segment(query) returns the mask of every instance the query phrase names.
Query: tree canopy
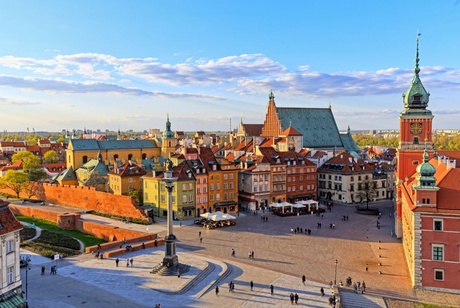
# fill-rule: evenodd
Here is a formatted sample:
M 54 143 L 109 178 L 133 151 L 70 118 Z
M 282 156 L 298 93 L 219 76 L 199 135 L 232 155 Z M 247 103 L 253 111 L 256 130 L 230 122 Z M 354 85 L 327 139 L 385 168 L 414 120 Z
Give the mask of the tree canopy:
M 4 188 L 8 188 L 12 190 L 16 193 L 17 198 L 19 198 L 20 194 L 28 184 L 29 176 L 27 173 L 21 171 L 9 170 L 8 170 L 3 177 L 0 178 L 0 187 Z
M 43 158 L 46 163 L 57 163 L 59 159 L 58 154 L 53 150 L 49 150 L 44 154 Z

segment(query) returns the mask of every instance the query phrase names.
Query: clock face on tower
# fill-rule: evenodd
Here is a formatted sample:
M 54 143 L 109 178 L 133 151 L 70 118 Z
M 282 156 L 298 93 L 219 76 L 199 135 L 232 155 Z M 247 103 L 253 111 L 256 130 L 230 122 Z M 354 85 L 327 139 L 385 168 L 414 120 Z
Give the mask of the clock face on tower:
M 422 124 L 420 123 L 412 123 L 410 126 L 410 132 L 413 134 L 420 134 L 422 131 Z

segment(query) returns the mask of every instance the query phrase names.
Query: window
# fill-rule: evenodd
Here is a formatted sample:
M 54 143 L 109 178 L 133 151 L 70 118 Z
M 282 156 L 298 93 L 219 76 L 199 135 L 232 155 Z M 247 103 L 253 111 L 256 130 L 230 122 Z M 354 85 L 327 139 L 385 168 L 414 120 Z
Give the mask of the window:
M 128 178 L 128 183 L 132 183 L 133 182 L 133 178 Z
M 203 198 L 203 203 L 206 203 L 207 202 L 207 198 L 205 195 Z
M 201 198 L 199 197 L 197 197 L 197 203 L 200 204 L 201 202 Z
M 207 193 L 207 188 L 205 186 L 203 189 L 203 193 Z
M 161 195 L 161 202 L 164 203 L 165 201 L 165 196 L 163 195 Z
M 182 189 L 184 192 L 187 188 L 185 183 L 183 184 L 182 185 Z
M 193 202 L 193 194 L 190 194 L 189 197 L 189 202 Z
M 214 190 L 214 184 L 210 184 L 210 190 Z
M 210 199 L 208 200 L 213 201 L 214 199 L 214 195 L 212 194 L 210 194 Z
M 216 195 L 216 200 L 220 200 L 220 195 L 218 192 Z
M 230 192 L 230 199 L 233 199 L 234 197 L 234 193 L 232 192 Z
M 8 267 L 7 274 L 8 278 L 7 276 L 8 284 L 10 284 L 14 283 L 14 267 L 12 266 L 13 267 Z
M 437 244 L 433 244 L 432 247 L 432 259 L 436 261 L 444 261 L 443 251 L 445 246 Z
M 233 177 L 233 174 L 230 174 L 229 177 L 229 179 L 233 179 L 234 175 Z
M 439 219 L 434 219 L 433 222 L 433 229 L 436 231 L 443 231 L 443 220 Z
M 440 269 L 435 269 L 434 272 L 434 279 L 439 281 L 443 281 L 444 279 L 444 270 Z
M 234 185 L 232 181 L 230 184 L 230 189 L 234 189 Z
M 201 193 L 201 189 L 199 188 L 197 188 L 197 194 L 200 194 Z
M 219 190 L 220 190 L 220 185 L 218 182 L 216 185 L 216 189 Z
M 227 190 L 228 188 L 228 184 L 226 183 L 224 183 L 224 189 Z
M 189 190 L 192 190 L 193 188 L 193 184 L 191 183 L 189 183 Z
M 224 193 L 224 200 L 228 200 L 228 194 L 226 193 Z
M 6 252 L 8 253 L 13 252 L 14 248 L 14 244 L 13 240 L 8 240 L 7 242 L 7 246 L 6 250 L 7 250 Z
M 226 174 L 224 174 L 224 180 L 227 180 L 228 179 L 228 175 Z

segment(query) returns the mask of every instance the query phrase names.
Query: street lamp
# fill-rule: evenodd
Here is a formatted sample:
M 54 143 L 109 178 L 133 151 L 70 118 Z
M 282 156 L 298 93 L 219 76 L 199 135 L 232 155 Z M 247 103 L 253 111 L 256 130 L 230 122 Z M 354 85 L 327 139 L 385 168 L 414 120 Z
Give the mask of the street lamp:
M 334 284 L 336 287 L 337 283 L 336 285 L 337 272 L 337 269 L 338 261 L 336 258 L 335 263 L 335 273 Z

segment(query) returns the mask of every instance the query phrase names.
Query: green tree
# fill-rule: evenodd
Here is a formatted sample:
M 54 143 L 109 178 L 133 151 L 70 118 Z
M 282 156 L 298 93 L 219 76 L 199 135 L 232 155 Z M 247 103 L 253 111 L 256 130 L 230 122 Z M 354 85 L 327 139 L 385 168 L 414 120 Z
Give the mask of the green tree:
M 369 201 L 371 201 L 376 197 L 377 191 L 377 184 L 375 181 L 371 180 L 368 179 L 363 182 L 358 184 L 357 196 L 360 200 L 364 201 L 365 199 L 366 203 L 366 209 L 370 208 L 369 207 Z
M 132 189 L 128 191 L 128 195 L 135 199 L 138 205 L 143 203 L 143 194 L 137 190 L 133 189 Z
M 61 135 L 56 141 L 58 143 L 64 143 L 65 141 L 65 135 Z
M 22 171 L 8 170 L 2 178 L 0 178 L 0 187 L 4 188 L 8 188 L 12 190 L 16 193 L 17 198 L 19 198 L 20 194 L 28 184 L 29 177 L 28 174 Z
M 30 181 L 39 181 L 45 179 L 47 176 L 46 172 L 42 170 L 40 158 L 30 152 L 26 151 L 22 151 L 17 153 L 12 156 L 12 161 L 13 163 L 19 160 L 23 160 L 23 165 L 22 167 L 23 171 L 27 173 Z
M 58 155 L 54 150 L 50 150 L 45 153 L 43 158 L 46 163 L 57 163 L 59 159 L 58 156 Z

